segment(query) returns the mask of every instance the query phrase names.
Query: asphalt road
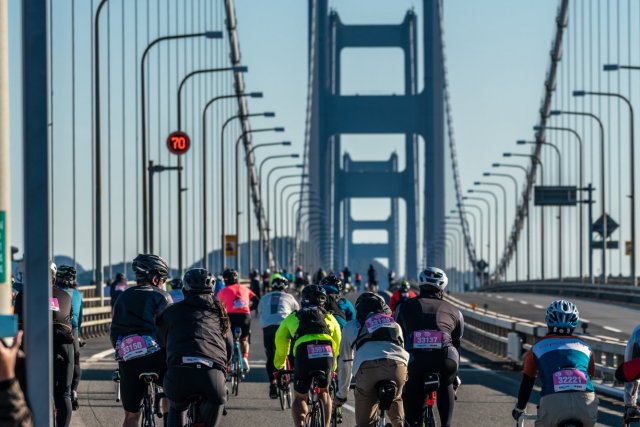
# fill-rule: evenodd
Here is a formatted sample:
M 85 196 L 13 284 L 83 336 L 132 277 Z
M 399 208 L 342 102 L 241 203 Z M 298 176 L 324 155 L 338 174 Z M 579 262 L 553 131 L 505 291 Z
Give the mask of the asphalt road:
M 628 307 L 593 301 L 588 299 L 570 298 L 579 308 L 581 320 L 589 323 L 587 333 L 604 338 L 618 340 L 626 342 L 631 332 L 640 322 L 640 310 Z M 476 303 L 481 310 L 486 303 L 488 310 L 532 321 L 544 323 L 544 319 L 547 306 L 554 300 L 560 298 L 556 296 L 540 295 L 521 293 L 477 293 L 451 294 L 456 298 L 468 303 Z
M 499 362 L 493 361 L 478 352 L 465 350 L 460 373 L 463 383 L 458 393 L 453 425 L 464 427 L 499 426 L 510 426 L 514 424 L 510 417 L 519 385 L 520 374 Z M 79 391 L 81 407 L 72 417 L 72 427 L 115 427 L 121 425 L 123 417 L 122 409 L 114 398 L 114 386 L 111 380 L 111 374 L 116 367 L 107 338 L 100 338 L 89 341 L 82 354 L 84 374 Z M 255 321 L 252 338 L 253 343 L 250 358 L 252 370 L 241 385 L 239 398 L 231 397 L 227 405 L 228 413 L 221 425 L 225 427 L 243 427 L 247 426 L 280 427 L 292 425 L 289 411 L 281 411 L 277 400 L 268 399 L 261 331 Z M 601 410 L 599 416 L 599 425 L 608 426 L 619 425 L 622 406 L 616 402 L 601 399 Z M 344 411 L 343 427 L 355 426 L 353 407 L 348 406 Z M 529 404 L 529 411 L 535 411 L 535 404 Z M 349 404 L 354 404 L 350 398 Z

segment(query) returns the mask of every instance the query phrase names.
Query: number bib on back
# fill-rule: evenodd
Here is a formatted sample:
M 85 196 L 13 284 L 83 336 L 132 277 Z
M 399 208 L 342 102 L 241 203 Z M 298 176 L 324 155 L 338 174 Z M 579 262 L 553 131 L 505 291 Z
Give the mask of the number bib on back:
M 52 311 L 59 312 L 60 310 L 59 302 L 58 298 L 53 297 L 53 298 L 50 299 L 50 310 Z
M 575 368 L 570 368 L 568 369 L 561 369 L 553 374 L 553 382 L 554 392 L 573 391 L 586 391 L 587 387 L 587 379 L 585 373 Z
M 394 321 L 392 317 L 384 314 L 377 314 L 372 316 L 365 320 L 365 326 L 368 332 L 372 333 L 381 328 L 394 328 Z
M 332 346 L 328 344 L 316 345 L 309 344 L 311 345 L 307 345 L 307 354 L 309 359 L 313 359 L 333 357 Z
M 248 307 L 248 303 L 247 302 L 242 300 L 243 299 L 235 299 L 233 302 L 233 309 L 240 309 Z
M 413 331 L 413 349 L 441 349 L 443 341 L 443 334 L 441 331 L 429 330 L 422 330 L 418 331 Z
M 118 355 L 121 360 L 126 361 L 139 357 L 146 355 L 148 351 L 147 344 L 145 338 L 141 336 L 136 335 L 132 335 L 125 338 L 121 340 L 118 344 Z

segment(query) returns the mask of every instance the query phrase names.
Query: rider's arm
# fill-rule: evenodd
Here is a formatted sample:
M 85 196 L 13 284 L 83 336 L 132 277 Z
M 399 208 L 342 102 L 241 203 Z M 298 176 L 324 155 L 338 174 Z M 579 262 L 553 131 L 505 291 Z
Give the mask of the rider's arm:
M 294 323 L 292 322 L 297 322 L 297 318 L 294 312 L 282 321 L 276 332 L 275 341 L 276 349 L 274 359 L 274 366 L 277 370 L 281 370 L 285 368 L 285 360 L 289 353 L 291 343 L 292 335 L 288 327 Z
M 395 291 L 392 295 L 389 302 L 389 307 L 393 313 L 396 310 L 399 298 L 399 292 L 397 291 Z
M 234 346 L 232 333 L 230 327 L 227 331 L 225 338 L 226 354 L 226 359 L 228 365 L 230 363 L 233 351 L 233 346 Z
M 332 341 L 332 346 L 336 361 L 340 354 L 341 332 L 340 326 L 338 322 L 333 315 L 327 315 L 330 319 L 331 325 L 329 325 Z
M 167 323 L 164 318 L 164 311 L 157 316 L 155 321 L 157 329 L 157 339 L 158 343 L 162 348 L 166 348 L 166 339 L 168 332 L 167 327 Z
M 343 331 L 340 344 L 340 356 L 338 359 L 338 380 L 339 388 L 336 393 L 336 396 L 341 399 L 346 399 L 348 394 L 349 386 L 351 381 L 354 352 L 352 348 L 353 328 L 354 324 L 353 322 L 349 322 Z
M 533 388 L 537 374 L 537 366 L 533 354 L 530 349 L 526 354 L 524 359 L 523 374 L 518 396 L 516 407 L 519 409 L 525 409 Z
M 460 344 L 464 329 L 464 320 L 463 316 L 461 312 L 459 312 L 458 323 L 452 334 L 452 342 L 455 348 L 459 348 L 461 344 Z

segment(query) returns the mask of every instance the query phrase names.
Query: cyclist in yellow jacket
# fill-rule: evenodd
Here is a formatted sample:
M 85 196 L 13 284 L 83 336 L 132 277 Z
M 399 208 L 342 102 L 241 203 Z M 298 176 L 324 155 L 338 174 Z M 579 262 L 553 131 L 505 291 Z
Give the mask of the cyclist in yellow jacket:
M 335 369 L 339 350 L 341 336 L 339 324 L 334 317 L 323 308 L 327 298 L 325 290 L 321 286 L 311 285 L 304 288 L 301 295 L 301 309 L 288 315 L 282 322 L 277 330 L 275 339 L 276 349 L 274 360 L 275 369 L 281 370 L 285 368 L 285 361 L 290 352 L 290 347 L 293 342 L 294 368 L 294 388 L 295 394 L 292 406 L 292 416 L 296 427 L 303 426 L 305 418 L 309 410 L 306 401 L 308 393 L 312 380 L 311 371 L 322 371 L 322 375 L 316 377 L 317 385 L 320 389 L 320 398 L 324 404 L 326 425 L 329 425 L 331 414 L 331 401 L 328 388 L 332 373 Z

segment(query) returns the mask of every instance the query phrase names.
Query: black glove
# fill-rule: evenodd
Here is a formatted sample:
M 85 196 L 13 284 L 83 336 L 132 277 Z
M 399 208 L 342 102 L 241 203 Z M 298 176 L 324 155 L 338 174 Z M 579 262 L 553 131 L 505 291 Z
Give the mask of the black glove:
M 525 411 L 524 409 L 520 409 L 516 407 L 514 407 L 514 409 L 512 411 L 512 415 L 513 419 L 517 421 L 524 413 Z

